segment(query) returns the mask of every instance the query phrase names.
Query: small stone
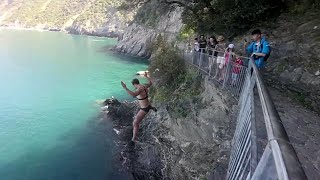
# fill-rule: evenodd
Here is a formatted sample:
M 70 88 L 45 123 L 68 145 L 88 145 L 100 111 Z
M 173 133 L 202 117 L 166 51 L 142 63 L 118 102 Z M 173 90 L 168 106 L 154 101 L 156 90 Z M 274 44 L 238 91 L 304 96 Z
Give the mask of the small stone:
M 313 30 L 314 28 L 314 30 L 318 28 L 318 26 L 314 26 Z
M 319 76 L 320 74 L 320 70 L 319 70 L 314 74 L 317 76 Z

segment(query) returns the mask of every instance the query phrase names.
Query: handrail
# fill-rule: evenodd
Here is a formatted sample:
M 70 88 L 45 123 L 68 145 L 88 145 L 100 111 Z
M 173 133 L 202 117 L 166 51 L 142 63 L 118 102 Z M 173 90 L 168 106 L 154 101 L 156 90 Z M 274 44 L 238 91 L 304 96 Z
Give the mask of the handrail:
M 232 62 L 230 56 L 226 64 L 220 69 L 217 58 L 212 55 L 207 54 L 202 51 L 190 53 L 183 51 L 183 56 L 185 60 L 202 72 L 210 76 L 218 73 L 222 73 L 223 81 L 221 88 L 229 90 L 235 98 L 239 100 L 239 109 L 236 128 L 232 143 L 232 147 L 226 180 L 251 179 L 257 180 L 266 179 L 295 180 L 306 180 L 307 178 L 298 158 L 293 146 L 290 142 L 287 134 L 271 97 L 260 73 L 252 58 L 241 57 L 248 60 L 248 67 L 243 67 L 239 73 L 236 85 L 230 85 L 230 78 L 234 75 L 232 71 L 235 67 L 239 67 Z M 257 161 L 257 144 L 256 123 L 264 123 L 267 133 L 267 145 L 258 163 Z M 260 113 L 256 110 L 255 95 L 256 90 L 260 102 L 263 115 L 263 119 L 256 118 L 256 113 Z M 207 71 L 208 67 L 203 65 L 206 60 L 210 70 Z M 213 50 L 213 54 L 218 51 Z
M 289 138 L 284 127 L 277 110 L 276 109 L 271 97 L 264 83 L 263 84 L 263 79 L 258 69 L 255 64 L 253 59 L 250 59 L 250 63 L 252 64 L 252 67 L 256 74 L 256 83 L 261 103 L 265 121 L 268 138 L 268 142 L 269 142 L 272 150 L 273 156 L 278 158 L 274 158 L 278 175 L 283 176 L 279 179 L 300 179 L 305 180 L 307 178 L 298 158 L 293 146 L 292 145 L 289 140 Z

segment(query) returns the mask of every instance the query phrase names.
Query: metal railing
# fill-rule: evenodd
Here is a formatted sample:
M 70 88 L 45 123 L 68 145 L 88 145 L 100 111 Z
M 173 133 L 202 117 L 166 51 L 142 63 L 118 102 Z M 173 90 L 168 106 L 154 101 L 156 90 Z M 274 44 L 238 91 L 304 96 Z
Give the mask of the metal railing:
M 194 51 L 183 51 L 183 56 L 186 61 L 190 64 L 195 67 L 204 74 L 207 75 L 217 82 L 225 89 L 229 90 L 233 96 L 237 99 L 239 98 L 245 78 L 247 68 L 244 65 L 248 63 L 249 59 L 243 56 L 231 55 L 225 58 L 225 52 L 213 50 L 212 53 L 206 53 L 205 49 L 200 49 L 200 52 Z M 237 58 L 239 58 L 243 64 L 239 64 L 233 61 Z M 223 63 L 220 62 L 223 61 Z
M 220 84 L 221 88 L 226 89 L 238 100 L 239 111 L 237 117 L 236 129 L 233 137 L 228 169 L 226 179 L 229 180 L 251 179 L 256 180 L 270 179 L 291 180 L 306 180 L 307 178 L 294 149 L 290 142 L 287 134 L 276 109 L 266 87 L 263 82 L 262 77 L 253 60 L 249 58 L 235 55 L 230 55 L 224 61 L 221 66 L 221 56 L 226 57 L 224 52 L 215 52 L 208 54 L 203 50 L 199 50 L 202 52 L 190 51 L 183 51 L 183 56 L 186 61 L 203 73 L 210 76 Z M 265 143 L 258 143 L 262 138 L 257 136 L 256 128 L 258 123 L 265 128 L 266 136 L 264 139 Z M 243 65 L 234 62 L 234 58 L 241 58 Z M 217 53 L 220 58 L 216 57 Z

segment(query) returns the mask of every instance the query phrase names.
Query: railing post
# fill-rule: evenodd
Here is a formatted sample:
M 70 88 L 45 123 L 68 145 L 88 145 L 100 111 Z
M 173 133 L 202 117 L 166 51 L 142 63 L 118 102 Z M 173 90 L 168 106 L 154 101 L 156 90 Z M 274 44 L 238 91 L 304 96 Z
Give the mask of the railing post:
M 199 66 L 198 67 L 199 71 L 200 71 L 203 59 L 203 49 L 200 49 L 200 55 Z

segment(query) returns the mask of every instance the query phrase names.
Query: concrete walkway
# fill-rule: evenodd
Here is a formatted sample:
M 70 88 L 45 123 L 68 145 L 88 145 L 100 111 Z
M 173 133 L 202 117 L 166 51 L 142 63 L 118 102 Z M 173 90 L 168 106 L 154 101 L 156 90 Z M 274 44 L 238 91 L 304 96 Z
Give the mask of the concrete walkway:
M 307 176 L 309 180 L 320 180 L 320 116 L 311 111 L 307 110 L 302 106 L 293 101 L 289 98 L 284 96 L 283 94 L 278 91 L 274 89 L 269 89 L 270 94 L 273 99 L 280 116 L 282 120 L 290 140 L 294 147 L 297 153 L 299 159 L 302 164 Z
M 302 165 L 309 180 L 320 180 L 320 117 L 313 112 L 305 109 L 304 107 L 293 101 L 282 93 L 275 89 L 269 88 L 270 94 L 277 109 L 281 119 L 289 137 L 290 141 L 293 145 L 295 149 L 299 159 Z M 263 121 L 263 116 L 259 97 L 255 94 L 255 111 L 257 126 L 257 139 L 258 157 L 261 157 L 264 149 L 267 143 L 267 136 L 264 122 Z

